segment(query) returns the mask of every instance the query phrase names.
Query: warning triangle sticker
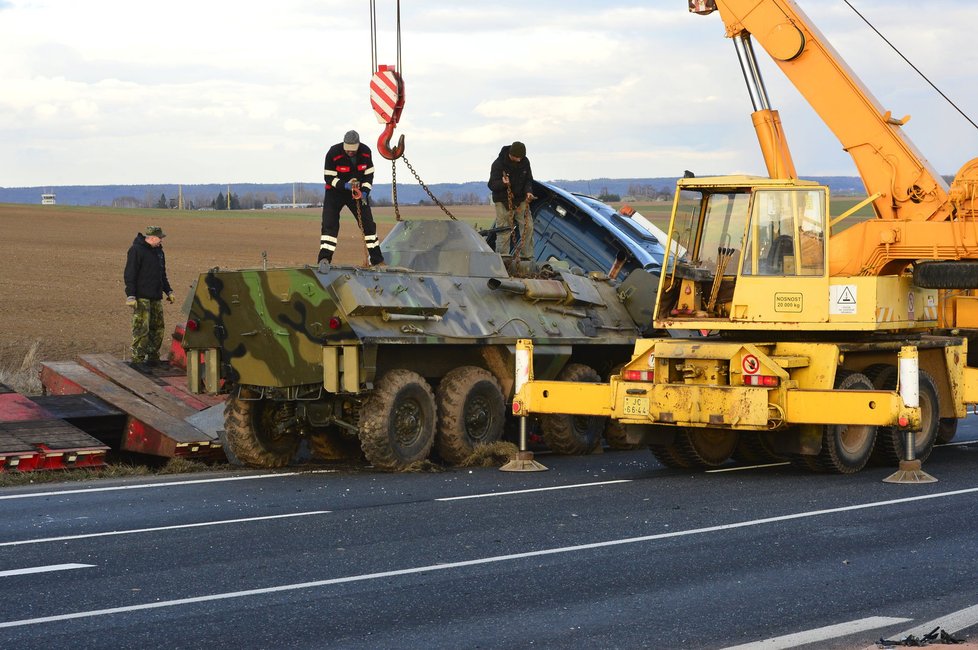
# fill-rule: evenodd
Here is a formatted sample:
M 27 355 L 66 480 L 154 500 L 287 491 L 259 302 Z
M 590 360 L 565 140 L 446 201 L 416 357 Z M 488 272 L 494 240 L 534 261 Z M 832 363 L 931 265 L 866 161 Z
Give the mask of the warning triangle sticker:
M 837 304 L 855 304 L 855 300 L 851 292 L 849 287 L 844 287 L 843 291 L 837 300 Z

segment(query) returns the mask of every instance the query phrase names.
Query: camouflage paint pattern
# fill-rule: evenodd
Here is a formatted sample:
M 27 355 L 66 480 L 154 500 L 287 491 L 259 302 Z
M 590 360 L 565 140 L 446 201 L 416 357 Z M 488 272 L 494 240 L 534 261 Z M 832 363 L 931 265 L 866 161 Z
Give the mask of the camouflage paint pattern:
M 133 307 L 131 357 L 132 361 L 138 363 L 158 360 L 164 333 L 164 314 L 161 300 L 155 300 L 140 298 Z
M 460 364 L 488 365 L 486 347 L 503 347 L 503 360 L 518 338 L 532 338 L 540 355 L 539 370 L 554 375 L 568 359 L 585 354 L 604 363 L 614 357 L 627 362 L 638 330 L 614 283 L 556 270 L 550 279 L 533 279 L 535 295 L 553 296 L 547 300 L 489 286 L 491 279 L 518 289 L 522 280 L 510 277 L 502 260 L 470 225 L 447 221 L 400 222 L 381 245 L 389 267 L 371 268 L 331 266 L 229 271 L 212 270 L 199 277 L 188 317 L 198 323 L 196 330 L 188 328 L 182 343 L 189 351 L 217 347 L 225 383 L 277 388 L 323 386 L 323 346 L 355 345 L 361 349 L 361 376 L 364 390 L 385 370 L 402 366 L 435 380 Z M 548 348 L 553 363 L 545 363 Z

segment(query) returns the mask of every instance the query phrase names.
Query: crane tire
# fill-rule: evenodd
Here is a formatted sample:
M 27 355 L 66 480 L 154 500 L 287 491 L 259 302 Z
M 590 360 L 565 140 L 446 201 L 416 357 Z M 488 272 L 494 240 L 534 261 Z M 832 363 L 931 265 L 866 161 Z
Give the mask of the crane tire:
M 955 261 L 937 261 L 921 262 L 914 265 L 913 272 L 913 282 L 915 286 L 926 289 L 978 289 L 978 262 L 972 261 L 957 260 Z

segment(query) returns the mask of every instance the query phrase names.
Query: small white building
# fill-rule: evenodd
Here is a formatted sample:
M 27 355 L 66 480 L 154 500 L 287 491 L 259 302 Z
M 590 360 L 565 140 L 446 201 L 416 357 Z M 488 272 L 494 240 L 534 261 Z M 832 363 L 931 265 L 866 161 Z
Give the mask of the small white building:
M 53 193 L 45 193 L 41 195 L 41 205 L 56 205 L 56 195 Z

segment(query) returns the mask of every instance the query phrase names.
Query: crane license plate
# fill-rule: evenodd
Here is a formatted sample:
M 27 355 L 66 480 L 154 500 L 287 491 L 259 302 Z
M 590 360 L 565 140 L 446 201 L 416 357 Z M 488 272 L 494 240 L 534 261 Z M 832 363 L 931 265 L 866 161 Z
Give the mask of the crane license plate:
M 627 416 L 648 415 L 649 413 L 649 399 L 645 397 L 624 396 L 623 401 L 623 414 Z

